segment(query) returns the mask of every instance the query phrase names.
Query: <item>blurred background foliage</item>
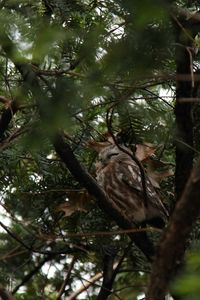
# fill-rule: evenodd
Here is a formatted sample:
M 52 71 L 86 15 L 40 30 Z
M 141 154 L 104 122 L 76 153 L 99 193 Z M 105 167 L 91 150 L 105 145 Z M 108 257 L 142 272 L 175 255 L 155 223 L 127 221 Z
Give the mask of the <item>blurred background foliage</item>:
M 143 1 L 53 0 L 7 0 L 0 2 L 0 35 L 5 32 L 15 45 L 17 51 L 12 51 L 12 59 L 29 65 L 36 75 L 45 96 L 40 105 L 45 113 L 45 119 L 41 121 L 37 99 L 27 88 L 15 66 L 0 47 L 0 95 L 17 102 L 19 107 L 1 141 L 0 148 L 1 223 L 0 240 L 0 280 L 1 284 L 14 291 L 16 299 L 65 299 L 75 290 L 103 269 L 103 258 L 109 247 L 118 249 L 117 260 L 122 256 L 127 246 L 127 237 L 123 235 L 98 236 L 85 234 L 99 231 L 108 232 L 117 229 L 115 223 L 102 212 L 95 202 L 70 174 L 56 153 L 49 139 L 58 129 L 64 130 L 66 139 L 70 144 L 77 158 L 94 177 L 94 163 L 96 155 L 87 147 L 87 140 L 92 139 L 103 140 L 108 128 L 108 113 L 112 111 L 110 118 L 111 130 L 118 136 L 120 141 L 133 149 L 139 144 L 150 143 L 156 145 L 156 157 L 174 170 L 174 127 L 175 73 L 176 69 L 174 57 L 175 45 L 173 28 L 169 17 L 170 1 Z M 116 294 L 122 299 L 135 299 L 144 292 L 150 268 L 149 264 L 138 250 L 133 246 L 126 255 L 114 285 L 114 292 L 109 299 L 116 299 Z M 199 289 L 199 261 L 198 254 L 191 254 L 184 275 L 176 282 L 175 289 L 182 295 L 186 295 L 184 299 L 198 299 Z M 160 191 L 169 207 L 173 204 L 173 177 L 167 177 L 161 184 Z M 98 280 L 87 291 L 80 295 L 78 299 L 95 299 L 102 281 Z M 193 11 L 197 9 L 198 1 L 171 1 L 176 5 Z M 191 242 L 199 240 L 199 227 L 197 223 Z M 195 146 L 199 150 L 199 131 L 197 127 Z M 9 106 L 9 102 L 1 104 L 1 114 Z M 65 287 L 60 298 L 58 294 L 66 277 Z M 199 119 L 199 105 L 196 109 L 196 118 Z M 157 239 L 156 234 L 152 233 L 152 239 Z
M 183 271 L 181 275 L 179 275 L 175 282 L 173 286 L 174 291 L 177 293 L 185 300 L 189 299 L 196 300 L 199 298 L 200 290 L 199 286 L 200 268 L 199 246 L 199 243 L 194 245 L 193 246 L 192 251 L 188 252 L 186 264 L 184 268 L 184 273 Z

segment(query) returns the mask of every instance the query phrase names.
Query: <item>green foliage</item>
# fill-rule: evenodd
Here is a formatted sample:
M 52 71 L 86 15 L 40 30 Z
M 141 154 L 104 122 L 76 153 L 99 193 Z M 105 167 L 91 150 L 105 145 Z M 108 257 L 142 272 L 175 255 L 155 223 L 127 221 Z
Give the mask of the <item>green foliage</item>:
M 175 292 L 181 296 L 183 300 L 192 299 L 190 300 L 195 300 L 199 299 L 200 288 L 199 286 L 200 266 L 199 250 L 199 246 L 196 246 L 193 250 L 188 253 L 186 261 L 186 265 L 182 273 L 176 280 L 173 287 Z
M 52 142 L 55 133 L 59 130 L 63 130 L 67 140 L 81 164 L 94 176 L 94 168 L 95 155 L 87 146 L 87 141 L 92 138 L 103 141 L 105 132 L 112 130 L 122 142 L 133 149 L 139 143 L 154 143 L 157 147 L 157 158 L 174 165 L 174 146 L 173 142 L 174 126 L 173 100 L 175 87 L 170 75 L 175 73 L 174 50 L 174 34 L 168 12 L 169 7 L 165 1 L 88 1 L 40 0 L 36 1 L 24 0 L 9 0 L 0 2 L 0 95 L 17 101 L 19 107 L 1 139 L 0 148 L 0 158 L 1 222 L 6 224 L 8 230 L 0 230 L 0 283 L 5 286 L 14 288 L 21 284 L 15 295 L 17 300 L 36 299 L 55 299 L 68 273 L 72 259 L 76 261 L 69 276 L 62 299 L 68 296 L 77 288 L 77 284 L 103 270 L 103 259 L 107 249 L 114 247 L 118 249 L 117 259 L 122 258 L 129 239 L 124 235 L 94 235 L 100 231 L 108 233 L 118 229 L 115 224 L 98 206 L 94 198 L 88 195 L 72 176 L 55 152 Z M 114 292 L 109 299 L 116 299 L 115 293 L 125 300 L 134 299 L 144 292 L 150 267 L 145 259 L 134 245 L 123 262 L 114 284 Z M 176 285 L 177 290 L 191 299 L 197 299 L 199 290 L 196 279 L 200 272 L 194 268 L 194 264 L 200 264 L 195 254 L 189 262 L 187 273 Z M 38 91 L 35 79 L 28 78 L 33 81 L 34 89 L 24 83 L 18 65 L 13 64 L 16 59 L 18 63 L 28 65 L 36 76 L 42 95 Z M 72 215 L 66 216 L 58 209 L 60 204 L 71 202 L 85 203 L 83 209 L 76 209 Z M 162 183 L 162 190 L 167 202 L 172 201 L 173 196 L 173 179 L 171 178 Z M 95 299 L 99 289 L 100 279 L 89 290 L 88 294 L 79 295 L 80 299 Z M 8 35 L 15 46 L 6 53 L 2 37 L 4 33 Z M 24 278 L 34 270 L 48 255 L 52 255 L 32 277 L 22 284 Z M 195 147 L 199 150 L 199 126 L 195 130 Z M 179 5 L 193 9 L 195 4 L 188 5 L 188 1 L 175 1 Z M 1 103 L 1 116 L 11 103 Z M 195 123 L 199 117 L 199 107 L 195 107 Z M 152 239 L 159 239 L 153 232 Z

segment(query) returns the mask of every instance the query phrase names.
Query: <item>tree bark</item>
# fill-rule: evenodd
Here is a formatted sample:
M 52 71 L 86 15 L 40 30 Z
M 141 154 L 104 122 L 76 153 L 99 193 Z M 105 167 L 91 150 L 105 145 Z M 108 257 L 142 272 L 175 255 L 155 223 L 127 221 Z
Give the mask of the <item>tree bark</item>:
M 2 300 L 14 300 L 14 298 L 11 293 L 6 290 L 5 288 L 1 287 L 0 288 L 0 296 Z
M 193 146 L 193 120 L 192 113 L 193 105 L 191 99 L 196 97 L 196 91 L 194 82 L 193 67 L 193 39 L 197 33 L 197 30 L 200 24 L 199 12 L 189 17 L 184 10 L 180 10 L 177 17 L 173 16 L 173 20 L 176 36 L 176 51 L 175 58 L 177 75 L 176 90 L 176 103 L 175 107 L 176 127 L 176 160 L 175 181 L 176 205 L 168 227 L 162 236 L 156 258 L 154 262 L 146 299 L 149 300 L 164 300 L 169 287 L 169 283 L 174 277 L 182 265 L 184 255 L 188 238 L 200 211 L 200 175 L 199 171 L 200 165 L 200 158 L 192 172 L 194 155 Z
M 192 113 L 193 103 L 188 99 L 192 98 L 193 84 L 193 59 L 192 42 L 183 30 L 179 22 L 178 24 L 175 24 L 176 40 L 176 51 L 175 55 L 176 69 L 177 78 L 176 85 L 176 102 L 175 107 L 176 129 L 176 138 L 175 136 L 176 152 L 175 150 L 176 158 L 175 183 L 176 200 L 180 199 L 183 190 L 192 170 L 194 153 L 192 149 L 193 147 L 193 118 Z M 178 79 L 182 77 L 182 81 Z
M 97 297 L 97 300 L 105 300 L 108 298 L 112 291 L 113 282 L 115 278 L 113 275 L 114 271 L 113 269 L 114 263 L 114 256 L 110 255 L 105 255 L 104 258 L 103 265 L 104 263 L 103 274 L 103 281 L 102 286 L 99 293 Z
M 157 253 L 157 257 L 153 266 L 152 272 L 149 284 L 147 293 L 146 300 L 164 300 L 168 289 L 169 283 L 176 273 L 176 272 L 182 261 L 184 255 L 186 244 L 193 226 L 200 213 L 200 166 L 200 158 L 199 158 L 191 174 L 190 178 L 185 187 L 185 189 L 180 200 L 178 202 L 172 216 L 171 221 L 163 236 Z

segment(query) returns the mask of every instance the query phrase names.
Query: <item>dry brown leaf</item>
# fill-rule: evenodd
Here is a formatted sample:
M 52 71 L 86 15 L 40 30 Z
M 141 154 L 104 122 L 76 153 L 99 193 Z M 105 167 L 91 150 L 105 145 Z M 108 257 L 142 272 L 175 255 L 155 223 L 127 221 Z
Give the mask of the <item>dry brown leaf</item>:
M 78 211 L 87 212 L 87 211 L 85 207 L 86 204 L 89 200 L 88 193 L 85 191 L 71 191 L 67 192 L 67 198 L 70 199 L 65 202 L 60 204 L 55 210 L 64 212 L 64 216 L 70 216 L 74 213 Z
M 169 163 L 165 163 L 165 162 L 159 160 L 153 159 L 150 157 L 145 161 L 147 173 L 150 180 L 152 184 L 155 188 L 160 188 L 160 182 L 166 178 L 166 177 L 173 176 L 174 174 L 174 173 L 170 166 L 169 168 Z
M 148 176 L 151 182 L 154 187 L 159 189 L 160 187 L 160 182 L 166 178 L 166 177 L 173 176 L 174 174 L 170 164 L 157 159 L 155 155 L 156 147 L 154 144 L 146 143 L 144 144 L 140 144 L 136 145 L 136 151 L 135 155 L 138 160 L 145 164 L 145 168 Z
M 41 240 L 51 241 L 55 241 L 57 237 L 57 235 L 53 234 L 48 234 L 44 233 L 39 229 L 38 231 L 38 235 Z
M 156 170 L 160 168 L 164 168 L 163 167 L 165 168 L 170 166 L 173 165 L 167 162 L 161 161 L 163 160 L 158 159 L 156 155 L 150 155 L 152 156 L 147 158 L 149 159 L 146 159 L 145 164 L 146 165 L 150 168 L 148 169 Z
M 138 160 L 142 162 L 155 153 L 156 147 L 154 144 L 148 143 L 144 143 L 146 144 L 137 144 L 136 146 L 136 150 L 135 155 Z
M 86 212 L 86 210 L 82 207 L 75 204 L 71 201 L 67 201 L 66 203 L 63 203 L 59 205 L 56 209 L 56 211 L 60 211 L 64 212 L 64 215 L 65 217 L 70 216 L 74 213 L 78 211 L 82 211 Z
M 3 96 L 0 96 L 0 102 L 3 103 L 6 109 L 11 108 L 12 100 Z
M 161 181 L 165 179 L 166 177 L 173 176 L 174 174 L 174 172 L 170 169 L 158 172 L 159 171 L 151 171 L 147 169 L 147 173 L 150 180 L 152 184 L 155 188 L 160 188 L 160 185 L 159 185 Z

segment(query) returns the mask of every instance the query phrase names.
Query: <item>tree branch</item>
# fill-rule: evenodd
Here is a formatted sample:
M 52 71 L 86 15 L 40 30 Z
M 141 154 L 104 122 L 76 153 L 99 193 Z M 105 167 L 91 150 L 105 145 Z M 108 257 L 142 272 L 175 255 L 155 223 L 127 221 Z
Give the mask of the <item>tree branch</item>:
M 97 297 L 97 300 L 106 300 L 112 292 L 112 287 L 115 279 L 123 262 L 125 258 L 132 246 L 132 241 L 131 241 L 128 246 L 125 250 L 124 253 L 118 262 L 114 264 L 114 255 L 105 255 L 104 264 L 103 277 L 103 281 L 102 286 L 99 293 Z
M 186 23 L 188 28 L 189 26 L 191 30 L 193 27 L 193 31 L 195 28 L 195 32 L 192 33 L 197 34 L 200 28 L 200 11 L 198 11 L 194 13 L 191 12 L 187 9 L 183 8 L 179 6 L 180 7 L 175 6 L 177 7 L 172 7 L 172 13 L 177 16 L 180 20 L 180 21 L 185 23 L 185 25 Z
M 128 229 L 133 228 L 133 224 L 128 221 L 125 214 L 119 212 L 119 210 L 111 204 L 109 200 L 93 178 L 79 163 L 69 145 L 65 143 L 63 138 L 61 134 L 57 134 L 53 142 L 56 151 L 69 170 L 79 183 L 88 190 L 88 192 L 96 198 L 100 207 L 110 215 L 116 222 L 120 227 L 124 229 Z M 6 33 L 1 31 L 0 35 L 2 47 L 4 51 L 7 55 L 13 62 L 18 70 L 21 74 L 24 81 L 26 85 L 27 90 L 31 91 L 37 101 L 40 112 L 41 118 L 45 121 L 49 120 L 48 112 L 46 108 L 49 104 L 48 97 L 44 92 L 40 86 L 38 79 L 36 75 L 29 64 L 25 62 L 21 63 L 23 59 L 18 52 L 15 46 L 6 34 Z M 155 250 L 152 242 L 148 239 L 147 234 L 145 232 L 141 233 L 130 234 L 131 238 L 137 246 L 145 255 L 150 261 L 155 254 Z M 13 57 L 13 52 L 15 54 Z
M 73 269 L 74 265 L 76 261 L 76 257 L 73 257 L 69 266 L 69 269 L 68 269 L 66 277 L 62 284 L 60 289 L 56 297 L 56 300 L 60 300 L 62 295 L 64 294 L 66 286 L 67 285 L 71 275 L 71 273 Z
M 125 229 L 129 229 L 134 228 L 133 224 L 129 222 L 123 212 L 119 212 L 118 208 L 114 206 L 114 204 L 110 202 L 103 190 L 99 186 L 92 176 L 82 167 L 76 158 L 72 150 L 68 144 L 64 140 L 61 134 L 58 134 L 54 141 L 54 146 L 56 151 L 69 170 L 80 184 L 86 188 L 90 194 L 94 196 L 97 200 L 100 207 L 102 209 L 115 220 L 119 227 Z M 147 237 L 147 235 L 144 231 L 143 233 L 139 232 L 141 233 L 128 234 L 137 246 L 145 255 L 151 261 L 155 253 L 153 244 L 151 242 Z
M 44 264 L 49 261 L 53 259 L 52 258 L 56 255 L 54 255 L 51 254 L 47 256 L 42 260 L 41 261 L 37 266 L 24 277 L 20 284 L 19 284 L 13 289 L 12 294 L 15 294 L 19 289 L 19 288 L 29 281 L 35 274 L 37 274 Z
M 175 106 L 176 128 L 176 159 L 175 182 L 175 189 L 177 201 L 180 198 L 190 174 L 193 165 L 193 161 L 194 151 L 190 150 L 193 148 L 193 118 L 192 114 L 193 102 L 185 102 L 184 99 L 191 98 L 193 97 L 193 86 L 194 82 L 193 69 L 193 56 L 191 48 L 194 36 L 192 35 L 188 37 L 188 35 L 184 21 L 182 23 L 175 18 L 174 24 L 176 43 L 177 44 L 175 57 L 177 78 L 176 85 L 176 102 Z M 187 74 L 188 78 L 182 81 L 179 80 L 178 77 Z M 184 147 L 183 144 L 184 143 L 191 147 Z M 182 43 L 183 39 L 184 34 L 184 44 Z M 182 142 L 177 142 L 180 140 Z
M 14 298 L 5 288 L 1 287 L 0 288 L 0 296 L 2 300 L 14 300 Z
M 194 82 L 195 78 L 193 72 L 193 59 L 192 46 L 193 40 L 196 34 L 196 27 L 192 28 L 193 25 L 199 24 L 199 12 L 191 17 L 187 20 L 183 11 L 178 15 L 179 19 L 173 16 L 176 39 L 176 56 L 175 56 L 177 71 L 175 115 L 176 117 L 176 140 L 181 142 L 176 142 L 176 160 L 175 183 L 176 197 L 178 201 L 173 214 L 169 225 L 161 239 L 159 248 L 157 252 L 157 256 L 154 262 L 149 284 L 146 300 L 164 300 L 171 280 L 173 279 L 182 263 L 186 247 L 186 243 L 195 221 L 199 214 L 200 210 L 200 204 L 199 200 L 200 194 L 200 176 L 199 172 L 200 164 L 200 158 L 192 172 L 194 154 L 193 147 L 193 132 L 192 103 L 183 101 L 184 99 L 188 99 L 196 96 L 194 93 L 194 87 L 196 89 Z M 185 76 L 185 80 L 180 80 L 181 76 Z M 190 145 L 186 148 L 184 145 Z M 189 27 L 192 30 L 188 31 Z
M 67 296 L 65 300 L 75 300 L 77 297 L 79 295 L 86 290 L 98 280 L 101 278 L 102 278 L 102 273 L 100 272 L 98 273 L 87 281 L 87 282 L 74 292 L 69 296 L 68 297 Z
M 186 244 L 193 226 L 196 220 L 200 213 L 200 171 L 200 157 L 196 164 L 186 185 L 183 193 L 181 198 L 178 202 L 176 206 L 169 225 L 164 234 L 161 241 L 159 248 L 157 252 L 157 257 L 154 262 L 153 267 L 148 289 L 146 300 L 164 300 L 166 294 L 169 287 L 169 283 L 176 274 L 177 270 L 181 263 L 184 255 Z
M 0 118 L 0 141 L 2 141 L 4 136 L 5 131 L 7 130 L 10 122 L 14 115 L 18 109 L 18 105 L 17 105 L 16 101 L 12 101 L 9 106 L 8 108 L 4 109 L 4 110 Z
M 97 300 L 106 300 L 111 293 L 113 282 L 115 278 L 114 276 L 113 278 L 113 271 L 114 259 L 114 255 L 105 254 L 103 264 L 103 281 L 102 286 L 99 293 L 97 297 Z

